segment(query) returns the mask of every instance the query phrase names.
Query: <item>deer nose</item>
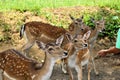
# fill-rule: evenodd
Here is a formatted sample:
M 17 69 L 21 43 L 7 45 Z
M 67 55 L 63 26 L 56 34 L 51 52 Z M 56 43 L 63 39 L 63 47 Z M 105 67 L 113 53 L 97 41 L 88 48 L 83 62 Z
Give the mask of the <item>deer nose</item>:
M 85 29 L 82 28 L 81 30 L 83 31 Z
M 66 52 L 65 50 L 64 55 L 67 56 L 68 54 L 67 50 Z
M 87 42 L 85 45 L 84 43 L 84 47 L 87 47 L 88 46 Z

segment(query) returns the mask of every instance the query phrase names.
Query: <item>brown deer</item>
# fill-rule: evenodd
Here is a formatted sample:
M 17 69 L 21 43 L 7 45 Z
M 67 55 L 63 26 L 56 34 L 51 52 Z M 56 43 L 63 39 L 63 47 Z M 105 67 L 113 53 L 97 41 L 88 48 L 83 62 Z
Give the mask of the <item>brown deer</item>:
M 88 31 L 91 30 L 91 32 L 90 36 L 88 40 L 88 43 L 90 47 L 88 48 L 90 48 L 89 51 L 90 49 L 91 59 L 93 64 L 94 70 L 97 76 L 98 74 L 98 70 L 97 72 L 94 60 L 93 55 L 92 49 L 93 51 L 94 43 L 95 43 L 99 33 L 100 32 L 105 28 L 104 24 L 105 22 L 102 17 L 102 20 L 96 21 L 98 20 L 94 20 L 93 17 L 91 20 L 94 22 L 95 26 L 95 27 L 96 28 L 92 29 L 84 24 L 85 23 L 82 23 L 79 29 L 80 29 L 78 33 L 76 34 L 83 35 Z M 62 65 L 62 70 L 64 73 L 68 73 L 67 72 L 64 67 L 64 62 Z
M 77 34 L 82 31 L 83 31 L 85 25 L 84 24 L 83 20 L 84 16 L 83 15 L 79 18 L 76 18 L 76 20 L 73 16 L 69 15 L 72 21 L 72 22 L 69 26 L 68 28 L 69 32 L 73 35 Z
M 60 47 L 62 43 L 63 39 L 63 36 L 62 36 L 58 38 L 55 43 L 51 43 L 44 45 L 46 44 L 37 41 L 38 46 L 44 50 L 45 54 L 45 61 L 42 66 L 39 66 L 39 62 L 38 64 L 37 62 L 26 57 L 22 54 L 16 50 L 12 49 L 9 49 L 0 53 L 0 69 L 4 70 L 3 71 L 3 75 L 7 76 L 9 79 L 14 80 L 49 80 L 50 77 L 52 73 L 53 67 L 56 61 L 56 60 L 61 59 L 67 57 L 68 53 Z M 4 80 L 4 76 L 3 79 Z
M 66 64 L 68 71 L 68 72 L 70 75 L 70 80 L 73 80 L 73 76 L 72 73 L 71 68 L 75 68 L 76 71 L 78 76 L 78 80 L 82 80 L 82 66 L 86 65 L 87 63 L 88 67 L 88 80 L 90 80 L 90 67 L 91 69 L 90 63 L 90 59 L 89 46 L 87 42 L 88 37 L 89 38 L 91 31 L 89 31 L 85 33 L 83 37 L 79 35 L 77 35 L 74 37 L 73 37 L 70 35 L 68 35 L 68 38 L 70 42 L 64 46 L 64 49 L 68 51 L 68 57 L 64 59 L 67 65 Z
M 73 19 L 70 15 L 70 17 L 73 21 L 70 25 L 68 30 L 63 29 L 65 28 L 59 28 L 61 27 L 51 25 L 46 23 L 34 21 L 26 23 L 23 25 L 22 26 L 20 32 L 20 38 L 24 37 L 22 36 L 24 35 L 27 41 L 27 42 L 24 46 L 23 44 L 22 50 L 25 52 L 29 51 L 27 50 L 29 49 L 33 46 L 36 40 L 38 41 L 42 41 L 44 43 L 54 42 L 56 39 L 62 35 L 64 35 L 66 33 L 74 34 L 79 31 L 75 31 L 80 29 L 77 28 L 80 28 L 82 21 L 83 17 L 77 19 Z M 65 37 L 62 44 L 62 46 L 68 42 L 68 41 Z
M 101 31 L 102 33 L 102 31 L 105 27 L 105 22 L 103 18 L 102 19 L 98 21 L 93 19 L 91 20 L 93 21 L 95 25 L 95 29 L 93 29 L 91 30 L 91 34 L 88 40 L 89 40 L 88 43 L 90 47 L 90 52 L 93 65 L 93 67 L 95 71 L 95 72 L 97 76 L 99 74 L 97 70 L 96 69 L 96 68 L 93 55 L 93 49 L 95 44 L 98 37 L 98 35 Z

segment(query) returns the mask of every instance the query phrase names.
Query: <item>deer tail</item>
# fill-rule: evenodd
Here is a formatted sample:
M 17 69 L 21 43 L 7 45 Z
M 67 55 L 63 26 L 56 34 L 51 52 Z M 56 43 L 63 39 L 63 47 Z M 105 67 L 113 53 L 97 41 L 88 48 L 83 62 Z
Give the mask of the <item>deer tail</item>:
M 25 25 L 24 24 L 21 26 L 20 35 L 20 39 L 22 39 L 24 34 L 25 29 Z

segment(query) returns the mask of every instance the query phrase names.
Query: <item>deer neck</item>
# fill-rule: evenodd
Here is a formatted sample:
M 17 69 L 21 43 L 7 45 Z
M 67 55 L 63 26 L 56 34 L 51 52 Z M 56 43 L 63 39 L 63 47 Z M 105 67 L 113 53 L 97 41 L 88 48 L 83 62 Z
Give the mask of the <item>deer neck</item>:
M 90 36 L 89 41 L 90 44 L 95 43 L 93 42 L 97 39 L 99 32 L 97 29 L 97 26 L 92 32 Z
M 69 52 L 68 62 L 68 66 L 72 68 L 74 68 L 76 64 L 75 65 L 76 62 L 77 51 L 78 52 L 75 48 L 76 47 L 72 47 Z M 72 64 L 72 65 L 71 66 L 71 64 Z
M 49 55 L 51 54 L 48 53 L 44 53 L 46 54 L 45 58 L 45 62 L 43 64 L 42 68 L 38 71 L 38 75 L 36 79 L 34 80 L 49 80 L 50 77 L 52 73 L 54 64 L 55 64 L 55 59 L 54 58 L 50 58 Z

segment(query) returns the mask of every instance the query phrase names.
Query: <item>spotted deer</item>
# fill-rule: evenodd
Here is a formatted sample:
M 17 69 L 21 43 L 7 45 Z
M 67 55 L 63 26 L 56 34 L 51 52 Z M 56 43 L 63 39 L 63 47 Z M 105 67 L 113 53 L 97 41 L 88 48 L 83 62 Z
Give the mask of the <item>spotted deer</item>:
M 43 49 L 43 50 L 45 53 L 45 58 L 44 62 L 45 61 L 41 67 L 38 62 L 35 61 L 30 59 L 31 58 L 28 58 L 16 50 L 12 49 L 9 49 L 0 53 L 0 69 L 4 70 L 3 71 L 3 75 L 8 77 L 9 79 L 10 80 L 49 80 L 50 77 L 52 73 L 53 67 L 55 63 L 58 59 L 61 59 L 67 57 L 68 53 L 60 47 L 61 45 L 63 40 L 63 36 L 62 36 L 58 38 L 57 39 L 55 43 L 51 43 L 45 44 L 41 42 L 39 42 L 37 41 L 38 46 Z M 5 80 L 4 78 L 3 76 L 3 80 Z
M 74 80 L 73 75 L 71 69 L 71 68 L 75 68 L 76 71 L 78 76 L 78 80 L 82 80 L 82 66 L 86 65 L 87 63 L 88 67 L 88 80 L 90 80 L 90 67 L 91 69 L 90 63 L 90 59 L 89 46 L 87 42 L 88 37 L 89 38 L 91 31 L 89 31 L 85 33 L 83 37 L 81 35 L 77 35 L 73 37 L 70 35 L 67 36 L 69 40 L 69 43 L 64 46 L 64 49 L 68 51 L 68 57 L 64 59 L 63 59 L 66 64 L 67 69 L 70 76 L 70 80 Z
M 95 70 L 96 75 L 98 75 L 99 74 L 96 68 L 96 66 L 94 60 L 93 53 L 93 49 L 97 39 L 100 32 L 102 32 L 102 31 L 105 27 L 105 22 L 103 18 L 102 19 L 97 21 L 97 20 L 92 19 L 92 21 L 93 21 L 95 25 L 95 29 L 93 29 L 91 30 L 91 34 L 88 40 L 89 40 L 88 43 L 90 47 L 90 52 L 93 65 L 94 70 Z
M 62 35 L 64 35 L 66 33 L 75 34 L 77 29 L 78 30 L 80 30 L 76 28 L 79 28 L 80 25 L 81 27 L 82 17 L 78 19 L 73 19 L 70 15 L 71 20 L 72 18 L 72 23 L 70 25 L 68 30 L 66 30 L 63 28 L 56 26 L 51 25 L 51 24 L 40 22 L 35 21 L 29 22 L 26 23 L 22 25 L 20 32 L 20 39 L 21 37 L 21 40 L 24 35 L 25 37 L 27 41 L 27 42 L 26 44 L 22 46 L 22 50 L 26 53 L 27 53 L 29 49 L 33 46 L 37 39 L 37 41 L 42 41 L 44 43 L 54 42 L 56 39 Z M 68 41 L 65 37 L 62 44 L 62 46 L 68 42 Z
M 94 60 L 93 54 L 92 50 L 93 52 L 94 43 L 95 43 L 99 33 L 100 32 L 105 28 L 104 23 L 105 25 L 105 21 L 104 21 L 102 17 L 102 19 L 98 21 L 93 19 L 92 17 L 91 19 L 94 24 L 95 24 L 95 28 L 93 29 L 92 29 L 84 24 L 84 23 L 83 21 L 79 29 L 79 30 L 80 31 L 75 34 L 84 35 L 87 31 L 91 30 L 91 33 L 89 38 L 88 39 L 88 43 L 90 47 L 89 48 L 90 52 L 93 65 L 95 73 L 96 73 L 97 76 L 98 74 L 98 72 L 96 68 Z M 62 67 L 62 71 L 65 73 L 67 73 L 67 72 L 64 67 Z

